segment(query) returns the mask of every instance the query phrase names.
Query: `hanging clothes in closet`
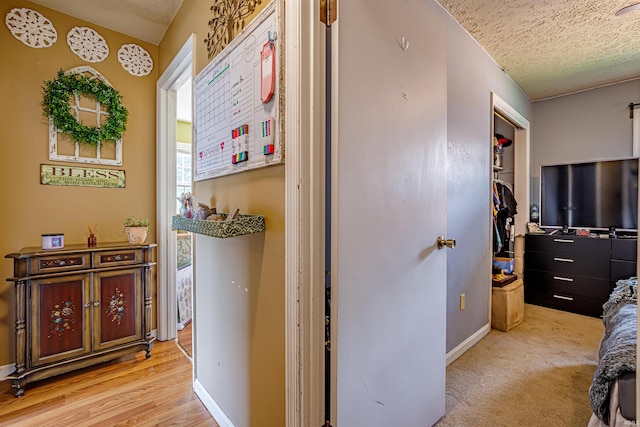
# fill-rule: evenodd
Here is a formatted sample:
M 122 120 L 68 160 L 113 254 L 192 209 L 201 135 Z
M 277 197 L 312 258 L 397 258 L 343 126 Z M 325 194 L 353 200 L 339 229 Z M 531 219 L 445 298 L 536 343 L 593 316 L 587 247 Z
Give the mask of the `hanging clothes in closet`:
M 498 180 L 494 180 L 493 187 L 493 220 L 494 224 L 493 243 L 494 254 L 501 256 L 504 252 L 509 250 L 511 224 L 513 224 L 513 218 L 517 213 L 517 203 L 509 186 Z

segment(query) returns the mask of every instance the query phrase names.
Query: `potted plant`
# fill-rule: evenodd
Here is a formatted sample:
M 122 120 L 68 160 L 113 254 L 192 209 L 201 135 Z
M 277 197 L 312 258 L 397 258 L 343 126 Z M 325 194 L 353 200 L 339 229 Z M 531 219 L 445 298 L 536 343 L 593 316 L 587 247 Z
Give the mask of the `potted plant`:
M 149 221 L 147 218 L 143 218 L 132 216 L 124 220 L 125 233 L 127 236 L 129 244 L 142 244 L 146 240 L 148 229 Z

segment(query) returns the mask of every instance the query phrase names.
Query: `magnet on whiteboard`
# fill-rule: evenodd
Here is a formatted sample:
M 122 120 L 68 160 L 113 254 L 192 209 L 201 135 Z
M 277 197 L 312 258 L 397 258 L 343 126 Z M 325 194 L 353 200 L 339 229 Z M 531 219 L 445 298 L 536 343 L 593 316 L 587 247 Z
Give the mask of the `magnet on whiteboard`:
M 263 103 L 269 102 L 273 96 L 275 83 L 275 60 L 274 56 L 275 44 L 271 41 L 267 41 L 263 46 L 261 53 L 261 99 Z

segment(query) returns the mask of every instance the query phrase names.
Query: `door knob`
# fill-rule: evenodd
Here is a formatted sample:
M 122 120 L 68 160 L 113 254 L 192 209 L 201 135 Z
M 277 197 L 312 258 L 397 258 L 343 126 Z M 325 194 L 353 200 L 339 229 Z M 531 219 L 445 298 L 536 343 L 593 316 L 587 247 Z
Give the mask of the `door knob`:
M 438 249 L 442 249 L 445 247 L 452 249 L 456 248 L 456 240 L 454 239 L 446 239 L 442 236 L 437 237 L 437 245 Z

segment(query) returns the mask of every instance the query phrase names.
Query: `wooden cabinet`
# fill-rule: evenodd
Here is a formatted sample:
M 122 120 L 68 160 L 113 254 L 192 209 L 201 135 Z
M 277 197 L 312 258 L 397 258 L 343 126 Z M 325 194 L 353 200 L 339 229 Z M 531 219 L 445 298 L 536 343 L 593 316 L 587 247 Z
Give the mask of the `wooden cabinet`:
M 153 340 L 151 333 L 151 272 L 154 267 L 154 244 L 132 245 L 125 243 L 109 243 L 90 248 L 80 245 L 70 246 L 61 250 L 45 250 L 30 248 L 5 256 L 14 260 L 14 277 L 8 279 L 15 287 L 14 292 L 16 348 L 16 371 L 9 376 L 17 397 L 21 396 L 27 383 L 116 358 L 133 351 L 146 350 L 146 356 L 150 357 Z
M 636 239 L 604 239 L 575 236 L 527 234 L 525 238 L 524 274 L 525 302 L 597 317 L 602 316 L 603 306 L 617 280 L 635 275 Z

